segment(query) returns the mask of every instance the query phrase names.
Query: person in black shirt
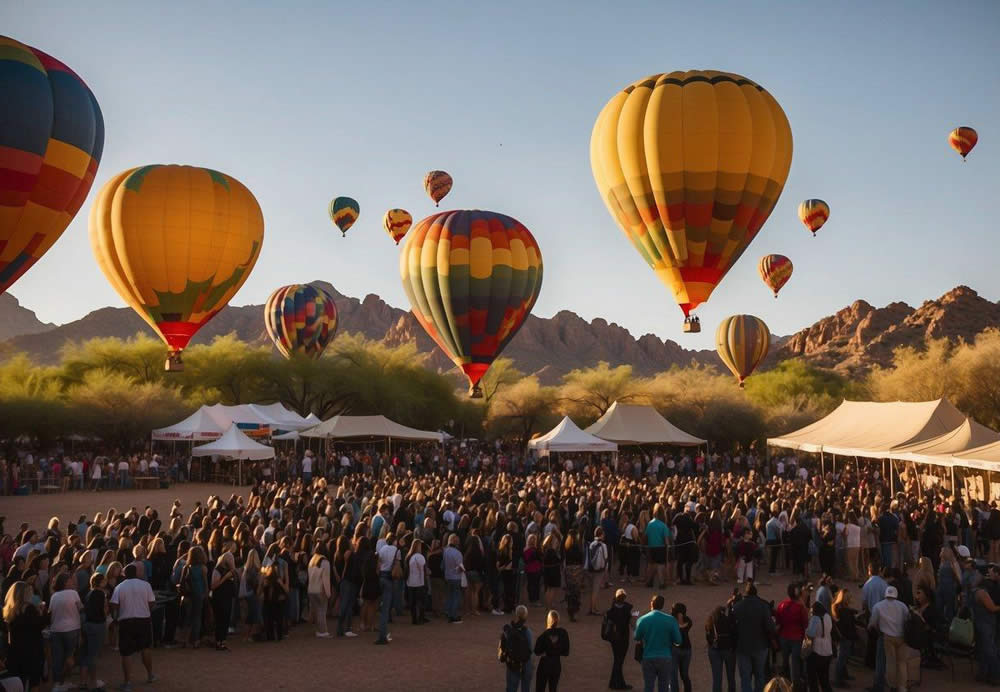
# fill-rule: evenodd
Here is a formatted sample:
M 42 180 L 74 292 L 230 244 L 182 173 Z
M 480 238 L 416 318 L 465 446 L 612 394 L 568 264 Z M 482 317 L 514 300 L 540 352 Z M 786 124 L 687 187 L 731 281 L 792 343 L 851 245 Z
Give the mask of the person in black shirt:
M 97 680 L 97 660 L 104 642 L 107 628 L 106 621 L 109 610 L 107 596 L 104 588 L 106 577 L 100 573 L 93 573 L 90 582 L 90 590 L 86 595 L 84 601 L 84 612 L 83 633 L 84 637 L 82 666 L 87 672 L 88 689 L 93 690 L 103 687 L 104 683 Z
M 627 592 L 623 589 L 618 589 L 611 607 L 606 613 L 605 617 L 613 627 L 613 632 L 609 642 L 612 648 L 613 660 L 609 689 L 616 690 L 626 690 L 633 688 L 625 682 L 623 675 L 623 664 L 629 649 L 631 638 L 630 634 L 633 605 L 627 601 Z
M 547 688 L 553 692 L 557 692 L 558 683 L 561 673 L 561 662 L 560 658 L 569 655 L 570 642 L 567 631 L 559 626 L 559 616 L 557 611 L 549 610 L 547 618 L 547 629 L 538 636 L 535 642 L 534 653 L 540 657 L 536 672 L 536 692 L 545 692 Z
M 681 635 L 681 643 L 674 648 L 673 680 L 672 687 L 675 692 L 680 692 L 679 680 L 683 682 L 685 692 L 691 692 L 692 688 L 689 673 L 692 651 L 690 637 L 690 631 L 693 623 L 687 615 L 685 603 L 676 603 L 672 606 L 671 613 L 678 623 Z
M 677 558 L 679 574 L 679 582 L 690 586 L 692 569 L 698 558 L 698 548 L 696 542 L 697 525 L 689 511 L 682 511 L 677 514 L 674 520 L 676 554 Z
M 732 604 L 740 598 L 737 593 L 726 606 L 720 606 L 714 609 L 705 625 L 708 653 L 713 679 L 712 688 L 713 692 L 722 692 L 723 669 L 725 672 L 729 692 L 736 692 L 737 688 L 735 674 L 736 662 L 735 658 L 736 626 L 732 611 Z

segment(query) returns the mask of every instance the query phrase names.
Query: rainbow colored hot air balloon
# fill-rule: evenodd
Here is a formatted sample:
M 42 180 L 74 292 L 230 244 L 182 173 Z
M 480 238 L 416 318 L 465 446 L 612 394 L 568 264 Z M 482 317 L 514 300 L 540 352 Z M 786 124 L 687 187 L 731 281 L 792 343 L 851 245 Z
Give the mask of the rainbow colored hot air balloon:
M 264 231 L 263 215 L 253 194 L 235 178 L 211 169 L 176 165 L 150 165 L 124 171 L 107 182 L 100 191 L 90 213 L 90 241 L 99 266 L 118 293 L 153 329 L 170 348 L 167 370 L 182 370 L 180 354 L 197 331 L 226 305 L 246 280 L 260 253 Z
M 827 203 L 819 199 L 809 199 L 800 203 L 798 210 L 799 217 L 802 222 L 812 233 L 814 237 L 817 231 L 825 224 L 829 217 L 830 213 L 830 208 Z
M 383 221 L 383 226 L 385 230 L 397 245 L 411 227 L 413 220 L 410 213 L 402 209 L 395 208 L 387 211 L 384 216 Z
M 543 270 L 540 250 L 532 234 L 520 222 L 506 215 L 480 210 L 437 212 L 414 225 L 400 255 L 400 271 L 403 285 L 415 317 L 428 334 L 468 377 L 471 397 L 480 397 L 479 382 L 493 361 L 515 335 L 532 309 L 540 292 Z
M 435 203 L 435 207 L 450 191 L 453 184 L 453 179 L 447 172 L 439 170 L 432 170 L 425 175 L 424 180 L 424 187 L 426 192 Z
M 340 196 L 331 201 L 328 209 L 330 218 L 338 227 L 342 232 L 342 237 L 346 237 L 346 232 L 351 228 L 358 218 L 360 214 L 360 208 L 357 201 L 349 197 Z
M 740 75 L 713 71 L 688 71 L 654 75 L 627 86 L 607 103 L 596 120 L 591 139 L 591 164 L 596 185 L 609 210 L 633 246 L 671 292 L 686 317 L 712 293 L 763 226 L 783 189 L 792 158 L 792 133 L 780 104 L 761 86 Z
M 104 143 L 104 123 L 99 105 L 87 85 L 67 66 L 44 52 L 0 35 L 0 203 L 0 295 L 4 292 L 38 260 L 59 238 L 83 204 L 92 186 L 101 157 Z
M 962 126 L 953 130 L 949 135 L 949 145 L 956 151 L 961 154 L 964 161 L 967 156 L 976 145 L 978 141 L 978 134 L 975 129 L 967 126 Z
M 778 293 L 792 275 L 793 267 L 792 262 L 785 256 L 778 254 L 770 254 L 762 257 L 759 262 L 758 266 L 759 274 L 766 285 L 773 291 L 775 298 L 778 298 Z
M 738 379 L 740 388 L 744 388 L 744 381 L 766 357 L 770 344 L 770 333 L 766 325 L 761 319 L 751 315 L 734 315 L 723 320 L 717 329 L 716 338 L 717 351 L 723 362 Z
M 333 298 L 326 291 L 308 284 L 294 284 L 282 287 L 273 292 L 264 306 L 265 327 L 269 336 L 280 353 L 286 358 L 299 354 L 314 358 L 320 357 L 327 346 L 334 338 L 338 324 L 338 314 Z

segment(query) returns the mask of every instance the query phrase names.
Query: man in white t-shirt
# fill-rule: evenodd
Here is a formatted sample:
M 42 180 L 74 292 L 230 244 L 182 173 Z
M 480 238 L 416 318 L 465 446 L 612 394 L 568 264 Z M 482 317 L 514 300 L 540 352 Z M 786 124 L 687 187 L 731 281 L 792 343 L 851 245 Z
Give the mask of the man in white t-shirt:
M 803 466 L 798 469 L 798 475 L 800 479 L 804 482 L 808 480 L 809 474 L 808 469 Z
M 301 463 L 304 484 L 308 484 L 312 482 L 313 458 L 311 450 L 306 450 Z
M 93 460 L 91 467 L 91 481 L 92 479 L 91 489 L 95 491 L 99 490 L 101 483 L 103 472 L 103 458 L 98 457 Z
M 427 574 L 426 558 L 417 550 L 407 558 L 406 581 L 407 594 L 410 602 L 412 624 L 416 625 L 430 622 L 424 615 L 426 578 Z
M 119 485 L 121 489 L 127 488 L 129 469 L 129 462 L 124 458 L 122 458 L 117 465 Z
M 112 611 L 116 613 L 119 625 L 119 649 L 121 657 L 124 685 L 118 689 L 131 690 L 129 657 L 135 653 L 140 653 L 143 664 L 147 672 L 147 683 L 153 683 L 157 678 L 153 673 L 151 653 L 152 637 L 151 609 L 155 601 L 155 596 L 149 583 L 137 577 L 137 566 L 133 563 L 125 567 L 124 573 L 125 579 L 116 586 L 111 598 Z
M 71 686 L 65 684 L 65 665 L 67 658 L 71 657 L 76 650 L 80 639 L 81 625 L 80 611 L 84 608 L 76 588 L 71 588 L 69 573 L 62 573 L 57 577 L 49 603 L 51 617 L 50 636 L 49 640 L 52 654 L 51 667 L 54 683 L 53 692 L 60 692 L 72 689 Z

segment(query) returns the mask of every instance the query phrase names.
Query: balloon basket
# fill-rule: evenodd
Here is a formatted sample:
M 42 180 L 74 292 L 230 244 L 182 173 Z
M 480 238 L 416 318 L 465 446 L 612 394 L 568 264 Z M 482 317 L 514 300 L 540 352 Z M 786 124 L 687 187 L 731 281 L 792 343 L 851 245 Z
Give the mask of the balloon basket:
M 470 386 L 468 393 L 469 398 L 474 399 L 483 399 L 483 394 L 479 384 L 475 384 Z
M 184 371 L 184 366 L 182 361 L 180 352 L 178 352 L 169 354 L 165 364 L 165 371 L 175 373 Z
M 685 321 L 683 325 L 683 329 L 684 333 L 701 333 L 700 321 Z

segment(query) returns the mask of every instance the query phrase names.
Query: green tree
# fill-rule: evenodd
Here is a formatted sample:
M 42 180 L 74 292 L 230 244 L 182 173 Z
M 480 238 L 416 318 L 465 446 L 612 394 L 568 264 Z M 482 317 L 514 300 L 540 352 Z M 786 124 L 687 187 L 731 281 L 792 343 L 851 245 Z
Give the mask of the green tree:
M 487 420 L 491 433 L 515 436 L 525 445 L 534 432 L 540 432 L 557 422 L 559 417 L 555 411 L 558 391 L 553 387 L 541 386 L 537 377 L 529 375 L 518 382 L 501 390 L 493 399 L 489 408 Z
M 163 381 L 165 376 L 164 365 L 167 355 L 167 348 L 162 342 L 140 332 L 130 339 L 124 340 L 112 337 L 90 339 L 81 343 L 69 343 L 63 348 L 61 363 L 64 378 L 67 384 L 82 383 L 87 373 L 94 370 L 101 370 L 120 373 L 140 383 Z
M 69 416 L 63 397 L 61 372 L 59 368 L 38 366 L 23 354 L 17 354 L 0 364 L 0 439 L 11 441 L 25 433 L 46 443 L 65 433 L 69 425 Z
M 956 402 L 960 397 L 962 384 L 956 364 L 952 358 L 956 348 L 946 338 L 929 341 L 924 351 L 909 346 L 896 349 L 893 355 L 893 364 L 891 368 L 877 368 L 870 374 L 868 384 L 872 397 L 878 401 L 924 401 L 946 398 Z
M 480 381 L 480 386 L 483 393 L 483 400 L 487 408 L 493 398 L 502 388 L 516 383 L 524 377 L 524 373 L 515 367 L 512 358 L 501 357 L 495 360 Z
M 171 379 L 182 386 L 189 396 L 201 401 L 231 405 L 259 402 L 265 386 L 264 372 L 272 360 L 270 347 L 264 346 L 253 346 L 239 339 L 234 333 L 214 338 L 211 344 L 193 346 L 184 351 L 184 371 Z
M 647 382 L 633 376 L 632 366 L 626 365 L 611 368 L 607 362 L 601 361 L 594 367 L 574 370 L 563 377 L 563 384 L 559 391 L 559 397 L 564 406 L 564 413 L 587 420 L 595 420 L 604 414 L 616 400 L 625 403 L 641 398 Z

